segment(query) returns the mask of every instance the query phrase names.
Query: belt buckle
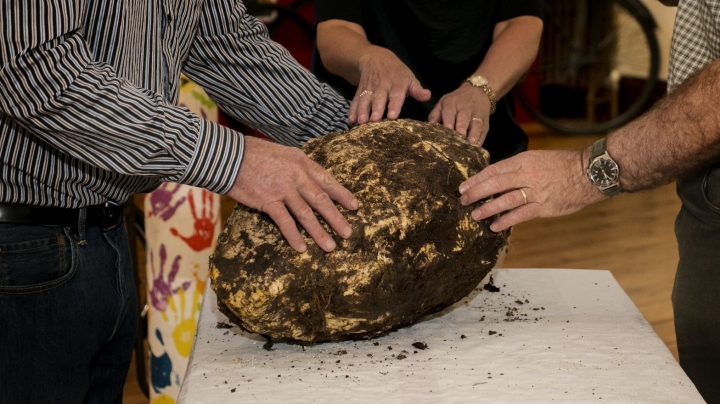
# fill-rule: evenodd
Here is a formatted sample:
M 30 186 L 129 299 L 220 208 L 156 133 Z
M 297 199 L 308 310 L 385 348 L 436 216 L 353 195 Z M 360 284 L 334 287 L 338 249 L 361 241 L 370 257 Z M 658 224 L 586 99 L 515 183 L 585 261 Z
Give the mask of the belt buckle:
M 103 205 L 102 212 L 102 226 L 103 231 L 108 231 L 113 229 L 119 225 L 124 221 L 120 220 L 114 220 L 113 209 L 112 210 L 108 201 Z M 122 215 L 121 211 L 118 215 Z

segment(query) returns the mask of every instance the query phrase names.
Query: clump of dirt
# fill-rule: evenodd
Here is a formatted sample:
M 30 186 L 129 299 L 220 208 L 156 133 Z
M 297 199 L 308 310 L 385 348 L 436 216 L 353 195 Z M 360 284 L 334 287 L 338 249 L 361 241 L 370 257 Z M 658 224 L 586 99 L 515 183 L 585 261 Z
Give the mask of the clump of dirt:
M 414 347 L 421 350 L 424 350 L 428 348 L 428 345 L 424 342 L 415 342 L 411 345 Z
M 471 212 L 477 205 L 461 206 L 459 199 L 458 185 L 488 165 L 490 155 L 480 147 L 469 144 L 465 138 L 441 125 L 404 120 L 361 125 L 348 132 L 331 134 L 309 141 L 302 149 L 356 196 L 361 204 L 357 211 L 342 211 L 353 229 L 353 235 L 347 240 L 335 237 L 338 247 L 333 253 L 325 253 L 303 232 L 309 250 L 300 255 L 290 247 L 268 215 L 238 205 L 225 226 L 211 261 L 212 286 L 218 297 L 218 307 L 235 323 L 245 330 L 267 336 L 273 340 L 303 343 L 373 338 L 412 324 L 424 317 L 448 307 L 469 294 L 490 271 L 507 240 L 507 232 L 495 233 L 488 229 L 493 218 L 478 222 L 471 218 Z M 333 233 L 320 217 L 326 229 Z
M 500 288 L 495 286 L 494 283 L 493 277 L 491 276 L 488 283 L 483 286 L 483 289 L 490 292 L 495 293 L 500 292 Z

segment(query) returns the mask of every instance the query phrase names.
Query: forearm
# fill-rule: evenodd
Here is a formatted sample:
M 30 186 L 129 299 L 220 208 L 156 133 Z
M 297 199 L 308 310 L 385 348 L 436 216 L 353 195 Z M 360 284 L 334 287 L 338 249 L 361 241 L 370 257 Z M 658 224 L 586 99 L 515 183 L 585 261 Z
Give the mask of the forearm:
M 31 2 L 33 12 L 21 13 L 19 7 L 2 8 L 0 15 L 3 21 L 11 21 L 18 26 L 0 32 L 0 44 L 3 48 L 0 70 L 0 113 L 37 138 L 65 154 L 85 163 L 113 172 L 129 175 L 159 176 L 165 180 L 205 187 L 217 192 L 229 189 L 234 181 L 232 168 L 239 166 L 243 147 L 243 136 L 201 119 L 186 109 L 169 104 L 160 96 L 137 86 L 118 76 L 110 65 L 94 61 L 82 35 L 82 11 L 75 2 L 51 3 Z M 33 24 L 35 15 L 50 15 L 63 23 L 52 25 L 53 30 Z M 212 161 L 212 168 L 207 167 L 208 161 Z
M 543 24 L 539 18 L 527 16 L 522 16 L 497 24 L 493 42 L 483 61 L 474 74 L 483 76 L 488 79 L 490 85 L 498 98 L 502 97 L 509 92 L 520 78 L 529 68 L 537 55 Z
M 363 29 L 359 25 L 339 20 L 330 20 L 318 24 L 317 44 L 319 53 L 324 66 L 330 72 L 343 78 L 356 87 L 360 80 L 363 64 L 370 59 L 380 56 L 395 56 L 390 50 L 371 44 L 367 39 Z
M 620 179 L 622 187 L 629 191 L 637 191 L 662 185 L 698 168 L 706 166 L 720 159 L 720 121 L 717 108 L 720 91 L 720 59 L 705 68 L 661 101 L 648 113 L 610 136 L 608 140 L 608 151 L 618 163 L 620 167 Z
M 207 0 L 204 7 L 198 32 L 183 70 L 190 78 L 203 87 L 220 108 L 242 122 L 262 132 L 282 144 L 298 147 L 311 138 L 349 128 L 346 118 L 348 111 L 348 102 L 329 86 L 321 82 L 291 56 L 285 48 L 270 39 L 264 24 L 253 17 L 249 16 L 242 2 L 238 0 L 229 5 L 227 0 Z M 233 12 L 225 11 L 229 6 Z

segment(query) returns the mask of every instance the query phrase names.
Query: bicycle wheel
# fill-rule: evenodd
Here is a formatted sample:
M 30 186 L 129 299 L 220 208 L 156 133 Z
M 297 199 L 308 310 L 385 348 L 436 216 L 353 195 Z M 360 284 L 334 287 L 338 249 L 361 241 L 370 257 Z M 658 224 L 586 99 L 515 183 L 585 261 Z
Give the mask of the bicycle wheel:
M 655 88 L 660 62 L 659 49 L 655 32 L 656 24 L 648 9 L 637 0 L 547 0 L 544 7 L 544 30 L 538 59 L 516 88 L 515 93 L 523 106 L 537 121 L 559 131 L 572 134 L 587 134 L 608 132 L 628 122 L 642 113 Z

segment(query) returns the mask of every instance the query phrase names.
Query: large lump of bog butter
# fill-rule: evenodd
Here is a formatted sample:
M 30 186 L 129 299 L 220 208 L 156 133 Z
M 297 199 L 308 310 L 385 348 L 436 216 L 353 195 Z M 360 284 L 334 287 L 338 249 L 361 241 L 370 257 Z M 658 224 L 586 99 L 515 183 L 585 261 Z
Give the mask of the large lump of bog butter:
M 499 253 L 506 245 L 507 234 L 489 231 L 490 221 L 475 222 L 470 214 L 474 207 L 460 205 L 458 185 L 488 165 L 489 155 L 483 148 L 470 144 L 459 134 L 440 125 L 406 120 L 397 120 L 361 125 L 347 132 L 330 134 L 307 143 L 302 149 L 356 196 L 360 203 L 357 211 L 342 210 L 354 231 L 347 241 L 335 236 L 339 248 L 326 254 L 305 235 L 309 248 L 305 253 L 297 253 L 285 241 L 277 227 L 266 214 L 238 205 L 226 224 L 211 262 L 212 286 L 217 295 L 219 307 L 242 328 L 273 340 L 306 343 L 375 337 L 416 322 L 423 317 L 448 307 L 471 292 L 494 266 Z

